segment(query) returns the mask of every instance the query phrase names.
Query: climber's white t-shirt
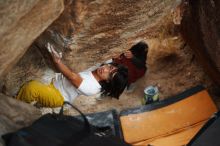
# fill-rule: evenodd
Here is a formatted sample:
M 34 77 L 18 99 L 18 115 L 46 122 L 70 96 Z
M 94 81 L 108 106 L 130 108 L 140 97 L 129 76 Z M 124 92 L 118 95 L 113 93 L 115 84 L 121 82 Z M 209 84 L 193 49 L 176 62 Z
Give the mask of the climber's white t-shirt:
M 68 101 L 68 102 L 72 103 L 75 98 L 80 95 L 84 95 L 89 96 L 97 94 L 101 91 L 101 86 L 97 80 L 96 80 L 91 71 L 87 70 L 88 71 L 80 72 L 79 74 L 83 79 L 83 80 L 79 87 L 77 88 L 72 84 L 71 83 L 64 75 L 60 73 L 56 73 L 55 76 L 54 80 L 53 78 L 53 83 L 56 89 L 58 89 L 60 93 L 61 93 L 64 98 L 64 101 Z

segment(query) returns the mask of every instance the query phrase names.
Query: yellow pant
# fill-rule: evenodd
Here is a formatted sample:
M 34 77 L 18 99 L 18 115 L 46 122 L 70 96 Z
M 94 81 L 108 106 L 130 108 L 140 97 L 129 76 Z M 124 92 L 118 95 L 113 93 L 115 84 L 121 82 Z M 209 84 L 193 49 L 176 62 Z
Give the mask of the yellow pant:
M 17 97 L 15 98 L 24 101 L 28 103 L 35 101 L 45 107 L 55 107 L 62 106 L 64 101 L 64 99 L 60 93 L 54 86 L 52 83 L 50 85 L 46 85 L 38 81 L 34 81 L 36 80 L 32 81 L 31 81 L 23 85 L 19 92 Z

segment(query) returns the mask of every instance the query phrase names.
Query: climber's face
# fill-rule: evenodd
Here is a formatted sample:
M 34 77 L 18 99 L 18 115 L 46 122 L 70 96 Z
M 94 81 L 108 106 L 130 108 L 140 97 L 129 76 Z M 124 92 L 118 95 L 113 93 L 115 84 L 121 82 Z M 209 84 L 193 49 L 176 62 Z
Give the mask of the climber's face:
M 97 75 L 99 76 L 100 80 L 104 80 L 107 81 L 111 80 L 116 73 L 117 71 L 117 67 L 114 66 L 110 64 L 105 64 L 101 66 L 97 69 Z

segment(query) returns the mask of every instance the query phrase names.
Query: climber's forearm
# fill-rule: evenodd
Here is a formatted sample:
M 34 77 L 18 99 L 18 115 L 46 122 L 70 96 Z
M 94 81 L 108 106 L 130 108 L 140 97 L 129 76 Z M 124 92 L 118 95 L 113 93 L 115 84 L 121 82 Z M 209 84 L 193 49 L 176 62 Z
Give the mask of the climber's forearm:
M 78 88 L 80 85 L 82 81 L 82 79 L 79 74 L 76 73 L 72 71 L 64 64 L 63 64 L 61 60 L 62 56 L 61 54 L 60 56 L 60 52 L 59 54 L 49 42 L 47 45 L 47 48 L 49 52 L 50 52 L 52 57 L 53 61 L 60 72 L 71 82 L 74 86 Z
M 80 75 L 76 73 L 71 70 L 64 64 L 63 64 L 61 60 L 57 61 L 54 62 L 59 71 L 71 82 L 74 86 L 78 88 L 80 85 L 82 81 L 82 79 Z

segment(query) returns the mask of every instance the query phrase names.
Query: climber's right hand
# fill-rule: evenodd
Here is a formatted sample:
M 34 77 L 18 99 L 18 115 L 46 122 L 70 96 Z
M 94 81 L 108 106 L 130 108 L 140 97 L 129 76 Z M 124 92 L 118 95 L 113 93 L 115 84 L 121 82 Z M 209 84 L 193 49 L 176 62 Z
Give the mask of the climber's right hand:
M 50 43 L 47 43 L 47 46 L 46 46 L 48 50 L 51 54 L 53 61 L 56 63 L 60 62 L 62 57 L 62 53 L 58 53 Z

